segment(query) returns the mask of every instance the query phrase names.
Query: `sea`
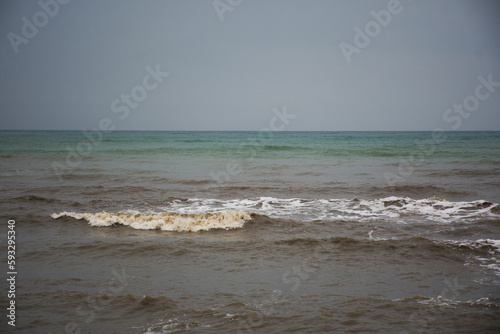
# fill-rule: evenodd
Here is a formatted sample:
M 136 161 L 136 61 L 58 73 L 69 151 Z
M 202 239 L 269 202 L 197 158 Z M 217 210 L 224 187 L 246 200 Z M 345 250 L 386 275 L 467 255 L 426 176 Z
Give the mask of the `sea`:
M 139 334 L 194 333 L 500 333 L 500 132 L 288 132 L 265 130 L 250 132 L 206 131 L 0 131 L 0 170 L 1 268 L 4 273 L 0 293 L 0 333 L 135 333 Z M 8 238 L 15 230 L 15 267 L 8 268 Z M 7 308 L 15 301 L 15 327 Z M 15 269 L 15 284 L 7 280 Z M 7 293 L 14 287 L 15 297 Z

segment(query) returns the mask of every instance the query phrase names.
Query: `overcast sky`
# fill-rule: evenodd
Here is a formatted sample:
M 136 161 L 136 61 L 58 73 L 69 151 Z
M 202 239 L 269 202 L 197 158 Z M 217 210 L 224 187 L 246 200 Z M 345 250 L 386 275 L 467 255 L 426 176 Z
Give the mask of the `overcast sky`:
M 28 1 L 5 0 L 0 3 L 0 129 L 98 129 L 100 120 L 108 117 L 118 130 L 258 130 L 269 125 L 275 107 L 297 116 L 285 130 L 431 130 L 438 127 L 447 130 L 500 130 L 500 87 L 482 85 L 478 77 L 500 83 L 500 1 L 471 1 L 400 0 L 363 1 L 311 0 L 216 0 L 191 0 L 173 1 L 73 0 L 56 8 L 54 0 Z M 446 110 L 466 101 L 471 112 Z M 371 11 L 381 14 L 377 23 Z M 150 72 L 161 71 L 153 77 Z

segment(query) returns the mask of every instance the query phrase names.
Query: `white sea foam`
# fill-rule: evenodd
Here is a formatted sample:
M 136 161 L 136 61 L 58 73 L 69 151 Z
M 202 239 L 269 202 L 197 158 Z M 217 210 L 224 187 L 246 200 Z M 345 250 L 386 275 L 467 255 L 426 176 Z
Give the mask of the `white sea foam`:
M 490 246 L 494 249 L 489 252 L 491 256 L 491 259 L 476 257 L 481 263 L 482 261 L 482 266 L 491 270 L 498 276 L 500 276 L 500 240 L 490 239 L 481 239 L 476 241 L 477 244 L 482 245 L 486 245 Z
M 217 199 L 193 199 L 175 202 L 161 208 L 163 210 L 184 213 L 200 213 L 210 211 L 239 210 L 252 211 L 275 218 L 290 218 L 308 221 L 317 220 L 346 220 L 367 221 L 384 219 L 403 223 L 410 221 L 415 217 L 415 221 L 428 221 L 440 223 L 449 223 L 458 220 L 465 222 L 473 222 L 478 219 L 492 217 L 500 217 L 499 215 L 492 212 L 493 207 L 498 209 L 498 204 L 486 202 L 482 200 L 467 202 L 452 202 L 436 198 L 421 199 L 417 200 L 405 197 L 391 197 L 367 200 L 359 199 L 302 199 L 298 198 L 284 199 L 268 197 L 259 197 L 261 198 L 221 200 Z
M 417 302 L 420 304 L 432 305 L 445 306 L 470 305 L 486 305 L 488 306 L 493 305 L 497 304 L 486 297 L 480 298 L 476 300 L 472 300 L 462 301 L 454 299 L 448 299 L 440 296 L 433 298 L 426 298 Z
M 430 223 L 447 224 L 456 222 L 473 223 L 481 219 L 500 219 L 499 205 L 481 200 L 466 202 L 452 202 L 436 198 L 432 198 L 416 200 L 406 197 L 392 197 L 378 199 L 307 199 L 295 198 L 285 199 L 269 197 L 238 199 L 200 199 L 174 200 L 163 206 L 156 208 L 157 213 L 144 212 L 139 209 L 116 213 L 85 213 L 65 212 L 53 215 L 54 218 L 65 215 L 78 219 L 86 219 L 93 226 L 108 226 L 114 224 L 122 224 L 138 229 L 159 229 L 173 231 L 196 231 L 220 228 L 224 229 L 241 228 L 249 218 L 248 211 L 274 218 L 293 219 L 303 221 L 327 220 L 332 221 L 356 221 L 360 222 L 385 221 L 400 224 L 415 224 Z
M 489 253 L 490 257 L 474 256 L 475 261 L 479 262 L 481 266 L 490 270 L 494 273 L 497 277 L 500 276 L 500 240 L 490 239 L 478 239 L 480 240 L 460 241 L 456 241 L 450 240 L 446 241 L 447 243 L 462 246 L 469 247 L 473 249 L 478 249 L 482 247 L 486 246 L 490 247 Z
M 128 213 L 124 212 L 112 213 L 107 212 L 89 213 L 64 212 L 57 214 L 52 214 L 51 217 L 55 219 L 62 217 L 71 217 L 77 219 L 84 219 L 88 221 L 91 226 L 111 226 L 115 224 L 119 224 L 131 227 L 135 229 L 151 230 L 158 229 L 166 231 L 191 232 L 205 231 L 215 229 L 232 229 L 243 228 L 245 221 L 251 220 L 251 214 L 244 211 L 237 210 L 212 213 L 184 214 L 167 212 L 159 213 Z

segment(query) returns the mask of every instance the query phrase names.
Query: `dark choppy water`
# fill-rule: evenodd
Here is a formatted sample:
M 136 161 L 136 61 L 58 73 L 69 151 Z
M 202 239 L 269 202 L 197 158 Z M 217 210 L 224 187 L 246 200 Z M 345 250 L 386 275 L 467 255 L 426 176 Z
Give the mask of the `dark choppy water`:
M 448 132 L 443 135 L 421 132 L 115 132 L 106 134 L 50 131 L 0 131 L 2 245 L 6 245 L 7 219 L 16 219 L 17 236 L 17 333 L 155 333 L 498 333 L 500 329 L 500 206 L 500 132 Z M 0 301 L 7 306 L 6 294 L 1 292 Z M 3 320 L 0 330 L 10 330 Z M 2 267 L 6 268 L 6 256 L 2 257 Z

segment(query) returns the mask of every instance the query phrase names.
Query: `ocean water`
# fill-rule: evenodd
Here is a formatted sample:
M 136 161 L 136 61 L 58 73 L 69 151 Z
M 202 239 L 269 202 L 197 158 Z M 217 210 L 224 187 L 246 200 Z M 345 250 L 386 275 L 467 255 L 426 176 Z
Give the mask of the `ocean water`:
M 162 132 L 0 131 L 0 201 L 2 225 L 2 245 L 6 248 L 8 219 L 16 220 L 16 331 L 3 320 L 0 325 L 0 332 L 31 333 L 435 333 L 500 333 L 500 132 Z M 4 280 L 0 302 L 8 306 L 7 284 Z M 6 251 L 1 263 L 7 273 Z

